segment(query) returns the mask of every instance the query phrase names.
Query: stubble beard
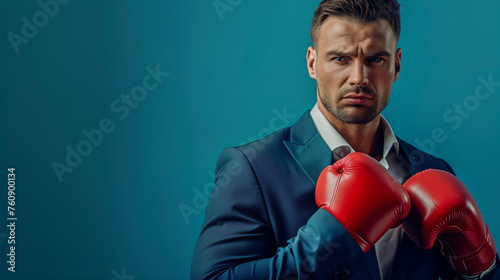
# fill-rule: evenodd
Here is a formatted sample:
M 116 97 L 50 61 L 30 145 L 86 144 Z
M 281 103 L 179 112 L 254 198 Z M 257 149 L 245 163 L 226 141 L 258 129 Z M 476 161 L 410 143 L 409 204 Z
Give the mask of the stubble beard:
M 318 83 L 317 86 L 320 101 L 327 111 L 343 123 L 352 124 L 365 124 L 369 123 L 379 115 L 387 105 L 389 101 L 388 95 L 384 94 L 380 95 L 371 91 L 370 94 L 375 98 L 376 102 L 375 105 L 370 106 L 353 104 L 347 105 L 339 105 L 335 98 L 341 94 L 333 95 L 325 88 Z M 357 88 L 359 89 L 350 92 L 358 92 L 363 89 Z M 380 100 L 377 98 L 383 98 Z

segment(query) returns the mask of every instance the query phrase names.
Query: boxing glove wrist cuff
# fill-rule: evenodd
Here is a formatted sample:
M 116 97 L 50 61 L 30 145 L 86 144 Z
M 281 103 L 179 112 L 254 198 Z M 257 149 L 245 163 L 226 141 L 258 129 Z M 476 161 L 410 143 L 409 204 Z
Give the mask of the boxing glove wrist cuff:
M 471 276 L 459 273 L 460 278 L 464 279 L 465 280 L 477 280 L 488 279 L 489 274 L 493 271 L 498 267 L 498 262 L 495 258 L 495 260 L 492 266 L 485 271 L 480 274 L 474 275 Z
M 440 242 L 442 247 L 441 251 L 445 257 L 449 260 L 455 270 L 465 275 L 476 275 L 480 274 L 492 266 L 496 260 L 496 248 L 493 242 L 492 236 L 487 228 L 486 238 L 481 247 L 476 250 L 472 251 L 466 255 L 456 255 L 450 248 L 446 242 Z

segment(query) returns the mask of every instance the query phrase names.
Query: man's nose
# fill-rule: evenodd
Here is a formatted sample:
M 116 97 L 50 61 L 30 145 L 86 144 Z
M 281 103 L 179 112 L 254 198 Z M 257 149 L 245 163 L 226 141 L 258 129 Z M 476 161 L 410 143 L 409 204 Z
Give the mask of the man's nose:
M 366 66 L 363 62 L 355 60 L 351 65 L 349 80 L 349 84 L 353 86 L 359 86 L 359 87 L 363 86 L 363 87 L 368 85 L 369 81 L 368 80 L 368 70 Z

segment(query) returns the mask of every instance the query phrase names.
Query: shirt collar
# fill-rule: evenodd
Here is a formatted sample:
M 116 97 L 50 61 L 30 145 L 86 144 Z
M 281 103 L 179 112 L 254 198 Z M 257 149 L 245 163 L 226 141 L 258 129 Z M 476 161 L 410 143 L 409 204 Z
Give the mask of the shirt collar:
M 347 152 L 346 148 L 348 148 L 350 153 L 355 151 L 353 149 L 345 140 L 331 124 L 321 112 L 318 107 L 317 102 L 310 113 L 314 123 L 319 133 L 331 150 L 335 153 L 340 150 Z M 385 118 L 381 115 L 381 124 L 384 130 L 384 137 L 383 158 L 386 158 L 390 151 L 393 146 L 397 155 L 399 155 L 399 144 L 395 135 L 391 127 Z

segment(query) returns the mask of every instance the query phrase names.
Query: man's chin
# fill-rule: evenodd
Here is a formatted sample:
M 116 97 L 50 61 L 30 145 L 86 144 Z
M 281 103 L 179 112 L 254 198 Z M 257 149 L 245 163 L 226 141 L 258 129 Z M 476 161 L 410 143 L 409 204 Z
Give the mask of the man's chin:
M 370 123 L 374 118 L 347 118 L 345 119 L 341 119 L 340 118 L 341 122 L 348 124 L 357 124 L 362 125 Z
M 366 110 L 368 109 L 361 106 L 356 106 L 353 108 L 348 108 L 351 110 L 343 110 L 334 114 L 341 122 L 349 124 L 367 124 L 374 120 L 377 116 L 378 114 L 376 111 L 372 110 Z

